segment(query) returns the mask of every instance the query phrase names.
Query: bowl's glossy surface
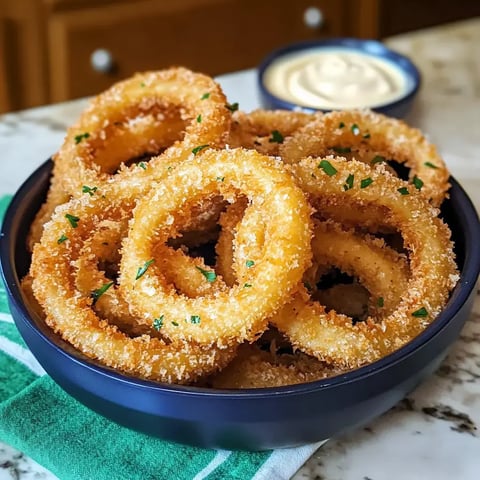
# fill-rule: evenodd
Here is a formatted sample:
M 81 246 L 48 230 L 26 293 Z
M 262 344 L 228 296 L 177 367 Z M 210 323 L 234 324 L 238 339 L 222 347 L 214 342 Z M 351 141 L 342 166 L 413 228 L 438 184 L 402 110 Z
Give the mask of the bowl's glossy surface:
M 276 109 L 299 110 L 313 112 L 317 110 L 328 111 L 329 109 L 316 108 L 300 105 L 281 98 L 268 89 L 265 83 L 265 74 L 271 65 L 279 59 L 296 54 L 302 54 L 309 51 L 328 50 L 337 48 L 347 51 L 358 52 L 380 60 L 384 60 L 400 71 L 406 80 L 406 89 L 402 96 L 388 103 L 375 106 L 366 104 L 361 108 L 370 108 L 380 113 L 399 118 L 404 117 L 410 109 L 421 84 L 421 76 L 416 66 L 406 57 L 390 49 L 382 43 L 374 40 L 365 40 L 353 38 L 332 38 L 291 44 L 270 53 L 261 63 L 258 69 L 258 87 L 263 108 Z
M 311 383 L 277 388 L 237 391 L 227 391 L 163 384 L 135 379 L 99 365 L 81 355 L 55 335 L 34 313 L 21 292 L 19 281 L 28 270 L 29 258 L 24 246 L 28 228 L 46 193 L 52 162 L 46 162 L 27 180 L 14 197 L 6 214 L 0 239 L 0 257 L 12 314 L 19 329 L 30 349 L 44 368 L 61 387 L 90 408 L 119 423 L 155 436 L 183 443 L 213 448 L 258 450 L 299 445 L 320 440 L 365 423 L 389 409 L 436 369 L 457 337 L 471 310 L 475 284 L 480 270 L 480 225 L 476 211 L 461 187 L 452 179 L 451 198 L 445 202 L 442 214 L 453 230 L 461 278 L 445 309 L 429 328 L 410 343 L 382 360 L 343 375 Z

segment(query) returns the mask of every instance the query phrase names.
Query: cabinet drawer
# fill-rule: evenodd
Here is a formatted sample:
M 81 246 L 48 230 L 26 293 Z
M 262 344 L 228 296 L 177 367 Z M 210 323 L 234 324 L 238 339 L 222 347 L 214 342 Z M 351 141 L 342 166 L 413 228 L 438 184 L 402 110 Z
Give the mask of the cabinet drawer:
M 340 35 L 345 32 L 346 20 L 342 1 L 318 0 L 246 0 L 178 0 L 171 2 L 159 0 L 121 2 L 93 8 L 53 13 L 49 20 L 48 28 L 50 63 L 51 101 L 59 101 L 94 94 L 106 88 L 116 81 L 138 71 L 163 68 L 173 65 L 181 65 L 213 75 L 255 66 L 267 52 L 286 43 L 326 36 Z

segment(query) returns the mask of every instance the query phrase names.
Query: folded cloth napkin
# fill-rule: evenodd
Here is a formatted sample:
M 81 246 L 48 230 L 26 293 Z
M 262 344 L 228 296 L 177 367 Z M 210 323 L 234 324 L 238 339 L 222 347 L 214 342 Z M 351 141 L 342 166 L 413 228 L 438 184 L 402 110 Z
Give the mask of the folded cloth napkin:
M 144 435 L 116 424 L 90 410 L 65 393 L 44 371 L 28 349 L 17 330 L 9 313 L 4 285 L 0 281 L 0 440 L 22 451 L 52 472 L 62 480 L 146 480 L 150 479 L 193 480 L 249 480 L 289 479 L 321 444 L 263 452 L 238 452 L 210 450 L 180 445 Z M 8 199 L 0 198 L 0 210 L 4 210 Z

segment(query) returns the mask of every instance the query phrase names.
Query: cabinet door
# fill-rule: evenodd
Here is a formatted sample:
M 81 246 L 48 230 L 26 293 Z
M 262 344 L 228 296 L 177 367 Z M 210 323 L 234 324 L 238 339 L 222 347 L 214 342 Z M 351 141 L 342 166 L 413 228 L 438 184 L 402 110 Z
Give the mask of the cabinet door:
M 347 22 L 346 11 L 341 0 L 177 0 L 173 2 L 161 0 L 144 0 L 133 2 L 117 2 L 93 8 L 55 12 L 51 15 L 48 26 L 50 61 L 51 101 L 58 101 L 97 93 L 119 79 L 127 77 L 136 71 L 164 68 L 173 65 L 180 65 L 212 75 L 256 66 L 269 51 L 290 42 L 344 34 Z

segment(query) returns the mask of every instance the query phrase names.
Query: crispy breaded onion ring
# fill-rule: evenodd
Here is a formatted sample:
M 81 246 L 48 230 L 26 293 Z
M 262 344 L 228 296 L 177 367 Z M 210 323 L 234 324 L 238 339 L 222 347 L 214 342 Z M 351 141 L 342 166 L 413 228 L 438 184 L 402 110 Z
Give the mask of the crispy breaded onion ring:
M 252 150 L 235 149 L 222 151 L 210 150 L 177 166 L 137 204 L 124 245 L 120 271 L 120 285 L 132 308 L 144 323 L 151 325 L 156 317 L 164 316 L 162 333 L 172 339 L 194 340 L 202 344 L 224 346 L 252 340 L 265 329 L 268 317 L 283 304 L 301 279 L 304 271 L 311 261 L 310 238 L 310 208 L 303 193 L 279 163 Z M 155 245 L 163 244 L 177 233 L 179 217 L 187 218 L 191 204 L 200 198 L 219 194 L 231 202 L 241 196 L 247 197 L 250 203 L 248 209 L 258 210 L 263 221 L 265 238 L 270 246 L 252 271 L 248 281 L 211 296 L 191 298 L 170 291 L 161 270 L 152 260 Z
M 315 115 L 299 112 L 295 112 L 283 110 L 255 110 L 249 113 L 237 111 L 232 115 L 232 125 L 228 143 L 232 148 L 241 147 L 257 150 L 258 152 L 269 155 L 278 155 L 280 146 L 283 142 L 285 138 L 290 136 L 315 118 L 319 118 L 320 114 Z
M 149 335 L 131 337 L 94 311 L 94 305 L 113 285 L 104 284 L 96 291 L 81 293 L 76 286 L 80 265 L 76 260 L 86 254 L 85 247 L 92 233 L 107 222 L 115 222 L 129 215 L 132 206 L 110 196 L 106 198 L 85 196 L 58 207 L 51 220 L 46 226 L 40 243 L 35 245 L 30 273 L 33 278 L 32 289 L 37 300 L 44 310 L 46 323 L 64 339 L 88 357 L 96 359 L 105 365 L 139 377 L 174 383 L 188 383 L 225 365 L 235 353 L 232 349 L 205 348 L 192 342 L 167 342 Z M 162 322 L 158 319 L 157 326 Z
M 410 169 L 409 178 L 435 206 L 439 206 L 445 197 L 449 187 L 449 173 L 443 160 L 435 148 L 420 131 L 409 126 L 403 121 L 365 110 L 360 110 L 331 112 L 310 123 L 285 140 L 280 149 L 280 154 L 285 163 L 295 163 L 306 156 L 322 157 L 331 154 L 349 153 L 352 148 L 373 152 L 369 160 L 376 164 L 377 159 L 390 160 L 403 164 Z M 365 160 L 366 153 L 362 151 L 359 156 Z
M 76 124 L 69 128 L 64 143 L 54 158 L 54 167 L 52 180 L 46 203 L 42 207 L 33 225 L 29 241 L 30 248 L 40 238 L 43 225 L 49 218 L 56 206 L 67 201 L 71 197 L 83 196 L 87 187 L 87 193 L 92 193 L 106 182 L 115 182 L 120 190 L 128 189 L 132 196 L 141 194 L 153 179 L 171 164 L 175 164 L 192 155 L 195 149 L 205 147 L 223 147 L 230 128 L 231 112 L 225 107 L 226 99 L 219 85 L 210 77 L 178 67 L 160 71 L 138 74 L 113 86 L 93 99 Z M 127 168 L 121 166 L 132 159 L 148 154 L 158 154 L 164 150 L 163 154 Z
M 378 169 L 372 169 L 361 162 L 328 158 L 329 168 L 318 159 L 307 158 L 290 167 L 299 183 L 317 208 L 321 208 L 322 199 L 329 198 L 353 208 L 370 204 L 385 206 L 389 211 L 384 221 L 400 231 L 410 258 L 411 275 L 405 292 L 395 310 L 377 323 L 371 318 L 353 325 L 349 318 L 331 311 L 327 313 L 319 303 L 308 302 L 300 295 L 279 311 L 272 321 L 289 338 L 293 345 L 321 360 L 349 367 L 357 367 L 376 360 L 396 350 L 420 333 L 439 314 L 458 278 L 449 228 L 437 217 L 438 213 L 413 186 Z M 353 182 L 346 182 L 350 175 L 354 176 Z

